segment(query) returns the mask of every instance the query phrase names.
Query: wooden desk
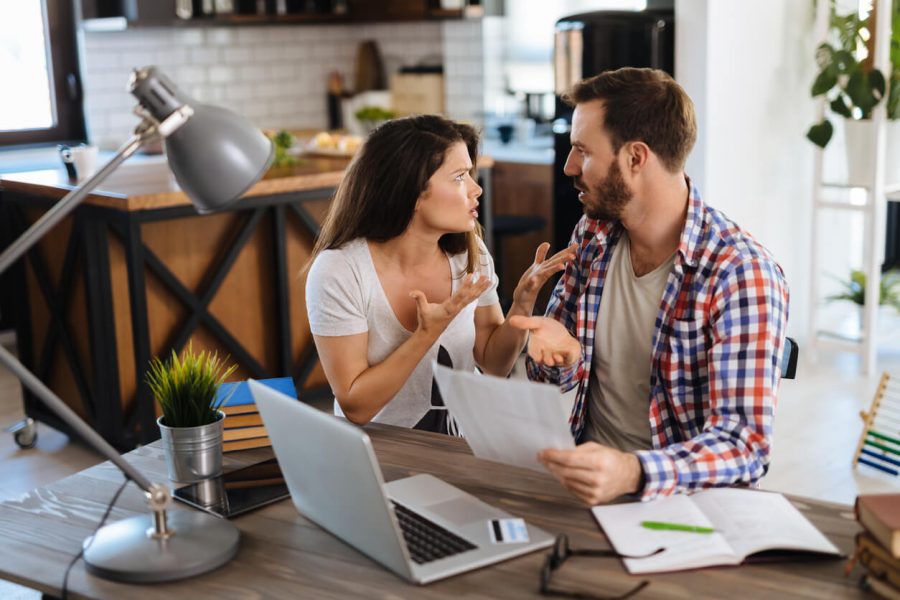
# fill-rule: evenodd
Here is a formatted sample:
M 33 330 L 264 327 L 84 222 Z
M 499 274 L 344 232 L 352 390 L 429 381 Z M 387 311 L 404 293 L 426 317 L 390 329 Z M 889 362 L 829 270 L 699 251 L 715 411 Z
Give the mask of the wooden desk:
M 545 552 L 535 553 L 423 587 L 412 586 L 300 516 L 288 499 L 233 520 L 243 533 L 238 557 L 217 571 L 180 582 L 159 585 L 129 586 L 88 576 L 81 561 L 72 569 L 69 586 L 72 597 L 107 598 L 429 598 L 536 598 Z M 547 475 L 475 459 L 463 440 L 387 426 L 369 426 L 370 432 L 386 481 L 421 472 L 433 474 L 548 531 L 568 533 L 574 547 L 608 547 L 589 512 Z M 117 469 L 107 462 L 0 505 L 0 577 L 58 596 L 66 565 L 98 523 L 110 498 L 122 479 Z M 709 569 L 648 577 L 652 583 L 637 598 L 821 598 L 858 598 L 864 595 L 855 585 L 860 573 L 844 579 L 844 560 L 828 559 Z M 553 579 L 606 595 L 633 585 L 641 578 L 627 574 L 617 560 L 601 558 L 571 558 Z M 848 507 L 806 501 L 794 502 L 843 552 L 850 552 L 857 526 Z M 157 442 L 129 453 L 127 458 L 153 480 L 165 479 L 163 456 Z M 110 517 L 111 521 L 146 511 L 141 492 L 130 484 Z M 228 454 L 226 468 L 242 464 Z

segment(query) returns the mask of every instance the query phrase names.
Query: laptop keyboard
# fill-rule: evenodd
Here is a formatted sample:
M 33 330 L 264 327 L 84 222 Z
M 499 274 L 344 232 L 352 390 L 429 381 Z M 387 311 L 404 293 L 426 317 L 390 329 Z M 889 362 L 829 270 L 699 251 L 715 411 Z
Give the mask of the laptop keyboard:
M 413 561 L 418 564 L 424 564 L 477 548 L 476 546 L 459 536 L 399 504 L 392 502 L 402 532 L 409 552 Z

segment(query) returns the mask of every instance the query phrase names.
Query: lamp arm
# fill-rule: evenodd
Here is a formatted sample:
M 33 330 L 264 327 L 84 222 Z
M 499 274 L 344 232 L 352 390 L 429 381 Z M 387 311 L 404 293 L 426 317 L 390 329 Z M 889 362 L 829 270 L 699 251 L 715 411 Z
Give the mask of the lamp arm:
M 90 427 L 67 405 L 59 398 L 42 382 L 34 375 L 8 350 L 0 344 L 0 363 L 12 371 L 29 390 L 36 395 L 71 427 L 78 435 L 111 461 L 143 490 L 148 493 L 152 493 L 153 484 L 149 480 L 130 464 L 104 439 Z
M 134 134 L 100 170 L 75 189 L 70 192 L 43 215 L 0 255 L 0 275 L 29 250 L 51 229 L 70 213 L 86 196 L 123 162 L 131 156 L 146 142 L 157 137 L 159 133 L 153 121 L 144 121 L 136 130 Z M 34 375 L 7 349 L 0 345 L 0 362 L 14 373 L 30 391 L 36 395 L 92 446 L 114 463 L 147 494 L 156 494 L 158 489 L 149 480 L 122 458 L 116 450 L 89 426 L 67 405 Z
M 0 255 L 0 275 L 6 271 L 10 266 L 36 244 L 44 235 L 64 218 L 98 185 L 123 162 L 132 155 L 147 141 L 158 135 L 154 127 L 144 132 L 137 132 L 124 144 L 120 147 L 115 156 L 96 173 L 79 186 L 71 191 L 45 213 Z

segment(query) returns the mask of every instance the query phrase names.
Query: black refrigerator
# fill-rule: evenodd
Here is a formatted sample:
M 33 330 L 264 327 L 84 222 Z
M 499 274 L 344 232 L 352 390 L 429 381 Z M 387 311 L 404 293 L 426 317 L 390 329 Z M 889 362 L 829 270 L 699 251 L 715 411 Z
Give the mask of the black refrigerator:
M 561 96 L 578 80 L 625 66 L 659 68 L 674 76 L 674 13 L 673 2 L 651 1 L 645 11 L 599 11 L 562 18 L 556 24 L 554 48 L 556 111 L 553 129 L 555 154 L 554 171 L 554 249 L 564 248 L 583 212 L 571 179 L 562 172 L 570 148 L 569 131 L 573 109 L 561 102 Z

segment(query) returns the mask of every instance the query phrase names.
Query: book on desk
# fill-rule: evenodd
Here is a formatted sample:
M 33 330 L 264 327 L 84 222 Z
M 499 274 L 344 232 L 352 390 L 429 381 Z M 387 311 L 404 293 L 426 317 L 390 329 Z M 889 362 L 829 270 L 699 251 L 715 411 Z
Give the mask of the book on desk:
M 738 565 L 753 559 L 783 559 L 797 555 L 840 557 L 841 552 L 781 494 L 736 488 L 712 488 L 689 495 L 675 495 L 651 501 L 593 507 L 593 515 L 618 553 L 641 558 L 625 558 L 623 562 L 630 573 L 637 574 L 675 571 L 722 565 Z
M 900 493 L 860 495 L 855 502 L 855 512 L 857 520 L 864 530 L 856 536 L 856 547 L 854 558 L 865 571 L 863 583 L 879 596 L 887 598 L 895 597 L 900 599 Z M 849 566 L 854 566 L 852 561 Z
M 217 397 L 225 399 L 220 409 L 224 412 L 226 416 L 223 427 L 223 453 L 256 448 L 271 447 L 271 443 L 246 381 L 241 382 L 225 383 L 220 386 Z M 291 377 L 258 380 L 262 384 L 297 399 L 297 393 Z

